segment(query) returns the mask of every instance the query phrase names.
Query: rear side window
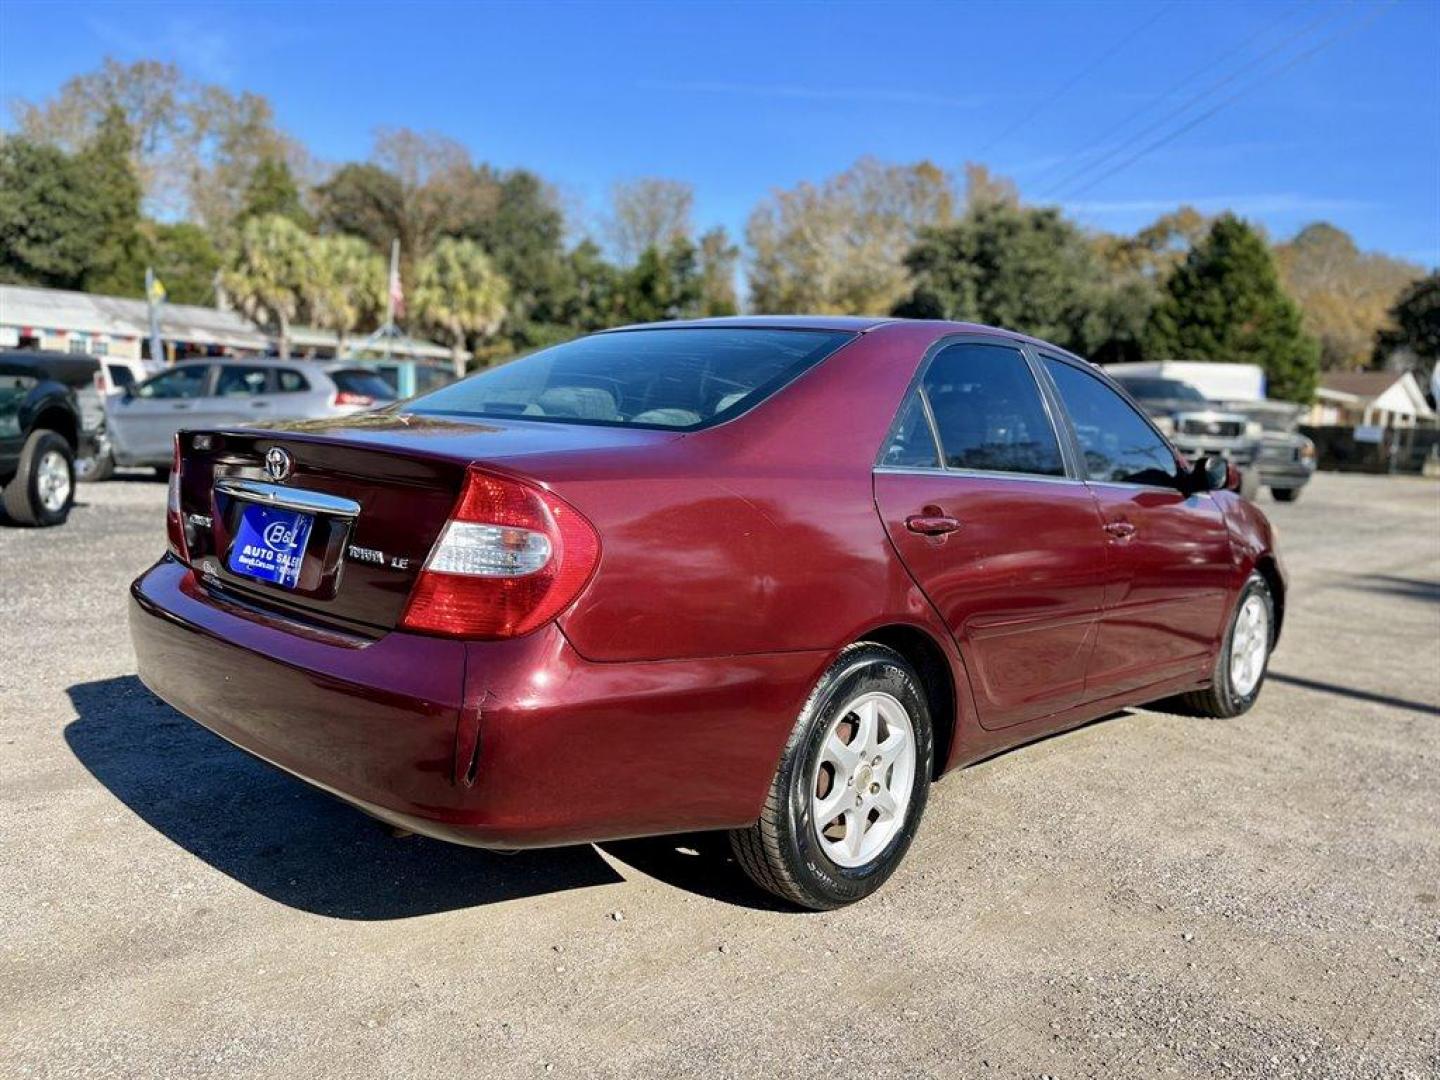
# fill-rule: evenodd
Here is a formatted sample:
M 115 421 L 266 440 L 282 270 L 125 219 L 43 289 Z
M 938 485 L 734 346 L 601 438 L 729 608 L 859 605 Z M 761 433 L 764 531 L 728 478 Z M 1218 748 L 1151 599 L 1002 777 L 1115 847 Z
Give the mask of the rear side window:
M 695 430 L 720 422 L 755 405 L 853 338 L 850 332 L 712 328 L 621 331 L 594 335 L 536 353 L 417 398 L 412 411 L 488 417 L 519 417 L 542 421 Z
M 913 392 L 898 416 L 889 441 L 880 462 L 882 466 L 901 468 L 932 468 L 937 470 L 940 466 L 939 455 L 919 391 Z
M 929 364 L 922 385 L 931 408 L 947 468 L 1063 477 L 1065 470 L 1057 438 L 1045 409 L 1039 388 L 1021 352 L 1008 346 L 962 342 L 942 349 Z
M 134 376 L 130 369 L 122 365 L 106 364 L 108 379 L 113 387 L 122 388 L 132 385 L 134 381 Z
M 265 367 L 252 367 L 236 365 L 224 365 L 220 369 L 215 392 L 216 397 L 244 397 L 260 395 L 266 393 L 269 382 L 270 369 Z
M 1167 444 L 1130 404 L 1099 379 L 1069 364 L 1045 357 L 1043 361 L 1056 386 L 1074 427 L 1083 455 L 1088 478 L 1092 481 L 1134 483 L 1159 486 L 1174 486 L 1180 472 L 1175 457 Z
M 397 396 L 394 390 L 386 380 L 376 372 L 361 369 L 334 370 L 328 373 L 341 392 L 383 401 L 394 400 Z
M 293 369 L 276 368 L 277 391 L 282 393 L 303 392 L 310 389 L 310 384 L 303 374 Z

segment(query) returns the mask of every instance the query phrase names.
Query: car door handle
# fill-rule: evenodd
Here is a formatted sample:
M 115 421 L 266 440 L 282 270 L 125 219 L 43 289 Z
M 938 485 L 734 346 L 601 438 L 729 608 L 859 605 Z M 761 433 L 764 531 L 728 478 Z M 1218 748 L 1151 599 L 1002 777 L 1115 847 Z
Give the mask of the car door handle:
M 191 409 L 193 407 L 188 403 L 174 403 L 171 407 L 173 411 L 183 411 Z
M 909 531 L 923 535 L 933 536 L 947 534 L 961 528 L 962 524 L 959 520 L 953 517 L 941 515 L 932 516 L 926 515 L 909 516 L 905 521 L 905 526 Z
M 1107 523 L 1104 527 L 1105 531 L 1118 538 L 1124 539 L 1133 536 L 1137 531 L 1135 526 L 1131 523 L 1122 521 Z
M 253 408 L 269 408 L 271 403 L 267 401 L 252 401 L 251 406 Z

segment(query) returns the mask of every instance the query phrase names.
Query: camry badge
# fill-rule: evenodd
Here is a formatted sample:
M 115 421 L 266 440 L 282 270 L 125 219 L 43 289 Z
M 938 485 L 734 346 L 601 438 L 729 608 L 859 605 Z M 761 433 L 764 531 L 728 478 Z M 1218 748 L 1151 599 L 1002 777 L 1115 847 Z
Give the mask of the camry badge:
M 277 481 L 283 481 L 291 474 L 293 463 L 292 457 L 285 449 L 278 447 L 272 447 L 265 454 L 265 471 L 270 478 Z

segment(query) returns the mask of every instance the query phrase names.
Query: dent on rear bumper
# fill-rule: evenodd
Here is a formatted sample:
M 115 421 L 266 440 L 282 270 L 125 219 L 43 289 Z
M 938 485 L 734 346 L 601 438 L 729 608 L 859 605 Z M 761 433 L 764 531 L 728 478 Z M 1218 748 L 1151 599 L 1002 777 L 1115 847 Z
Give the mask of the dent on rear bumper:
M 236 745 L 382 818 L 442 839 L 490 847 L 524 847 L 750 824 L 757 818 L 783 744 L 801 703 L 829 657 L 811 652 L 640 663 L 591 663 L 579 657 L 554 625 L 513 641 L 468 643 L 396 632 L 366 643 L 298 635 L 293 626 L 214 602 L 181 565 L 165 559 L 131 585 L 130 623 L 142 681 L 163 700 Z

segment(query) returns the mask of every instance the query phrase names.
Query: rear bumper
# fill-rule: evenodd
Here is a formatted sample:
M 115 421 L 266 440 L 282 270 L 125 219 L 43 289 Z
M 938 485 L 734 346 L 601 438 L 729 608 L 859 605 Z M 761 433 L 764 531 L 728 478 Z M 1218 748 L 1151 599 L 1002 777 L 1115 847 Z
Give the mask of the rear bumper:
M 326 635 L 212 598 L 185 567 L 167 559 L 147 571 L 131 585 L 130 624 L 141 679 L 158 697 L 234 744 L 384 820 L 440 839 L 494 848 L 531 847 L 691 830 L 741 827 L 756 820 L 793 719 L 829 657 L 810 652 L 663 662 L 591 663 L 579 657 L 554 625 L 515 641 L 470 643 L 396 632 L 371 642 Z

